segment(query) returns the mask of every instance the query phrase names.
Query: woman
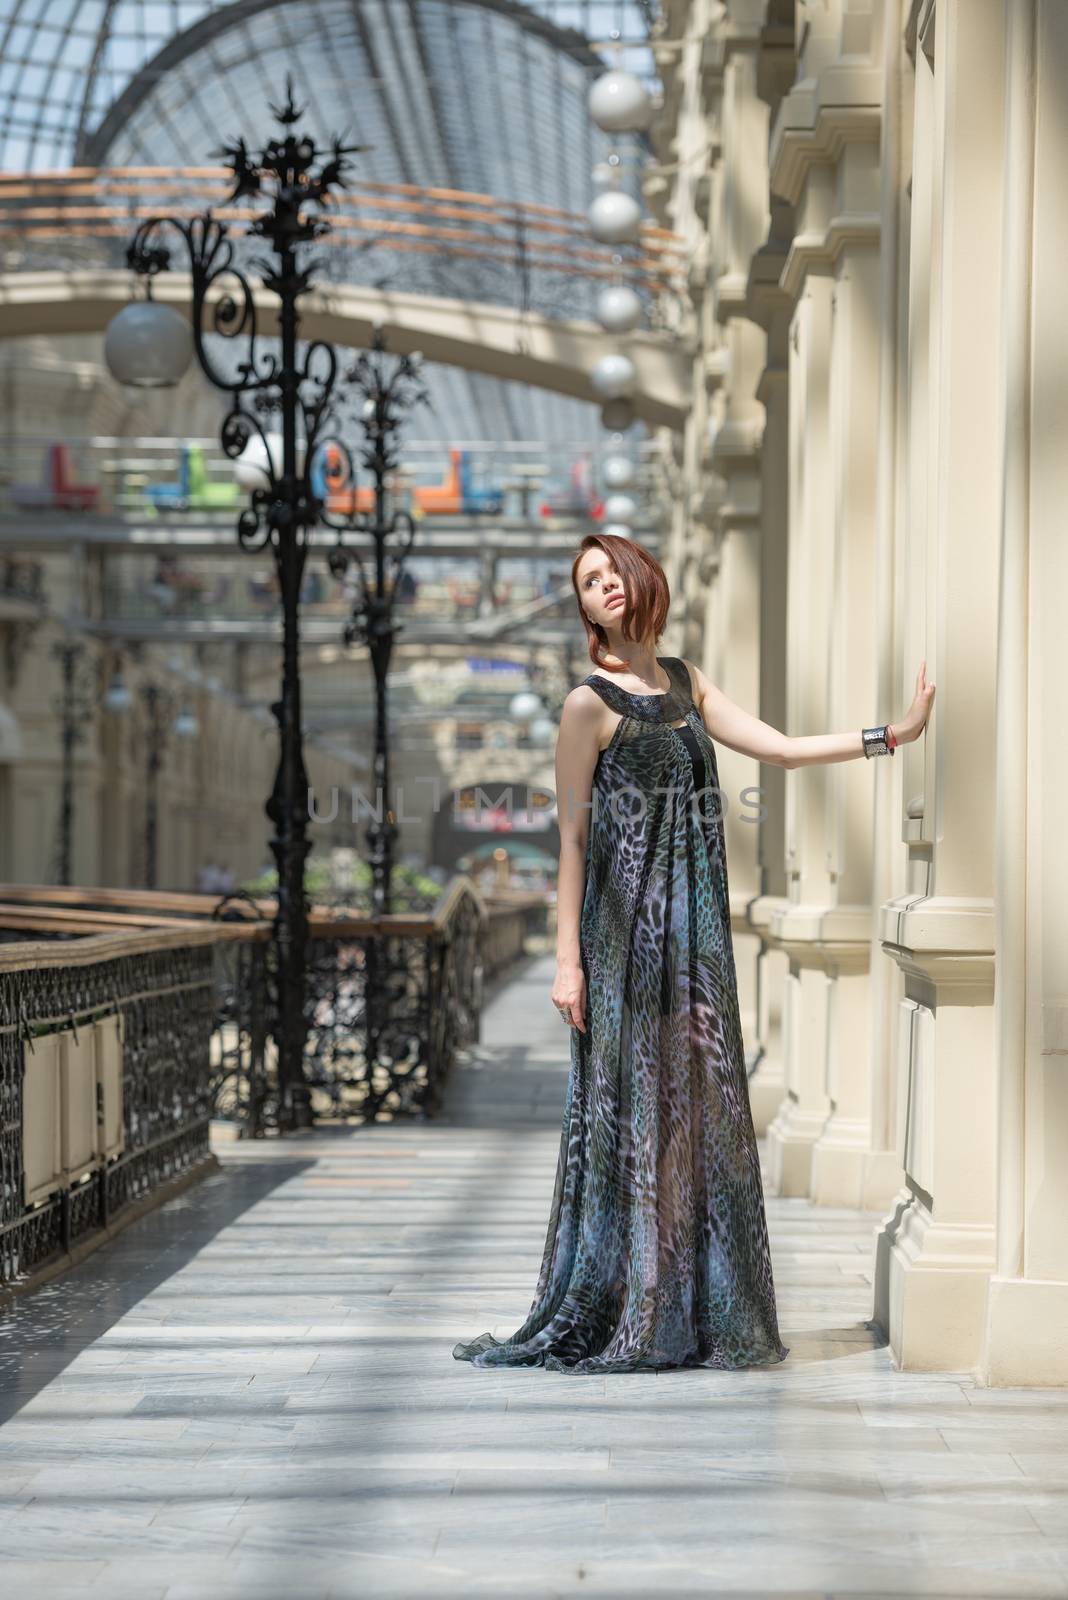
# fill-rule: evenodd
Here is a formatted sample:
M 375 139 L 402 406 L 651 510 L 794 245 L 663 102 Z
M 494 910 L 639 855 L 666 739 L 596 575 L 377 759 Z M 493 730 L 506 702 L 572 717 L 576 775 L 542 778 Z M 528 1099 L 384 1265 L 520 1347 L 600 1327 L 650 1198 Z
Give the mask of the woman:
M 653 653 L 666 624 L 670 596 L 662 568 L 645 549 L 624 537 L 589 535 L 574 562 L 571 576 L 596 669 L 566 697 L 555 759 L 560 845 L 557 962 L 551 1001 L 571 1028 L 571 1061 L 554 1194 L 536 1296 L 526 1323 L 506 1342 L 486 1333 L 452 1352 L 477 1366 L 534 1365 L 575 1373 L 692 1367 L 735 1368 L 781 1361 L 788 1353 L 779 1336 L 762 1189 L 740 1024 L 714 739 L 760 761 L 790 768 L 887 752 L 920 736 L 935 692 L 921 664 L 911 710 L 895 724 L 838 734 L 789 737 L 733 704 L 690 662 Z

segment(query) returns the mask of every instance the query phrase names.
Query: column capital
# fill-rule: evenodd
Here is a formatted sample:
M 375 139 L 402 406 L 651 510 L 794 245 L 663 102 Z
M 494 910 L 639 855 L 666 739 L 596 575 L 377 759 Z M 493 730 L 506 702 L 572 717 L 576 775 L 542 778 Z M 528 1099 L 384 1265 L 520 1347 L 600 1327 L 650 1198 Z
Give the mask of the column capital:
M 835 165 L 849 143 L 878 143 L 881 129 L 881 72 L 871 69 L 839 69 L 821 75 L 820 79 L 799 83 L 784 101 L 772 132 L 769 156 L 769 177 L 773 192 L 795 205 L 799 202 L 809 171 L 815 165 Z M 822 94 L 838 91 L 843 97 L 828 104 L 821 103 Z M 842 82 L 840 75 L 848 72 L 855 82 Z M 834 75 L 834 87 L 824 81 Z
M 770 930 L 771 924 L 775 916 L 788 910 L 790 903 L 786 897 L 768 894 L 762 894 L 751 900 L 746 909 L 746 919 L 751 929 L 762 937 Z
M 883 949 L 904 972 L 908 996 L 934 1010 L 940 1005 L 976 1006 L 993 1003 L 995 963 L 994 900 L 948 896 L 901 897 L 881 904 L 878 933 Z
M 851 212 L 839 214 L 831 218 L 825 228 L 799 232 L 792 240 L 783 268 L 780 281 L 782 289 L 793 303 L 802 291 L 806 277 L 812 274 L 833 274 L 841 255 L 851 247 L 876 248 L 880 239 L 881 221 L 878 213 Z
M 716 391 L 726 380 L 729 369 L 729 355 L 725 346 L 719 344 L 705 352 L 702 365 L 706 392 L 710 394 Z
M 761 415 L 746 419 L 733 419 L 724 422 L 716 429 L 708 456 L 709 461 L 719 470 L 728 468 L 733 472 L 743 472 L 749 464 L 758 461 L 763 439 L 765 421 Z
M 813 969 L 836 975 L 865 972 L 870 966 L 872 910 L 868 905 L 834 905 L 789 902 L 783 909 L 772 912 L 766 933 L 767 943 L 786 952 L 795 967 Z

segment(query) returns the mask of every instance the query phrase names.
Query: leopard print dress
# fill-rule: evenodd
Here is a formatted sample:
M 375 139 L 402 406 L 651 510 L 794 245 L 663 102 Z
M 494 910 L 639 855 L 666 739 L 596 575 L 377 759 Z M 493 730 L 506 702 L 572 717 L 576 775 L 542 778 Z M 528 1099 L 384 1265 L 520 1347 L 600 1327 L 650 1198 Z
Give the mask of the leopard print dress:
M 588 1373 L 688 1367 L 735 1368 L 782 1361 L 788 1353 L 779 1336 L 761 1177 L 750 1105 L 738 1003 L 716 753 L 692 698 L 688 668 L 679 658 L 660 658 L 673 684 L 665 694 L 632 694 L 597 673 L 585 679 L 621 718 L 595 769 L 579 942 L 587 986 L 586 1032 L 571 1028 L 571 1058 L 554 1192 L 536 1295 L 526 1322 L 504 1342 L 487 1333 L 454 1347 L 454 1356 L 480 1367 L 539 1365 L 558 1372 Z M 681 719 L 691 729 L 705 766 L 705 793 L 695 799 L 693 743 L 672 723 Z

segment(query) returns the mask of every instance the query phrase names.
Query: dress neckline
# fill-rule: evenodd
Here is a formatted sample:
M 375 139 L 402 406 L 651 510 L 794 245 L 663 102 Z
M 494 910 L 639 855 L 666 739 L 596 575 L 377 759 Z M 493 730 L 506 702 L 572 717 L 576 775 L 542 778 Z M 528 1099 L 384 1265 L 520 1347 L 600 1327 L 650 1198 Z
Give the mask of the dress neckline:
M 588 675 L 587 682 L 591 678 L 599 682 L 607 683 L 618 692 L 626 695 L 631 698 L 644 700 L 665 699 L 677 693 L 677 687 L 670 669 L 665 665 L 664 669 L 669 678 L 669 685 L 668 690 L 645 693 L 627 690 L 607 675 L 594 671 Z M 656 657 L 657 664 L 664 664 L 664 658 Z
M 643 693 L 627 690 L 600 673 L 591 672 L 584 681 L 621 717 L 652 723 L 671 722 L 674 727 L 673 719 L 688 717 L 694 705 L 688 672 L 680 658 L 658 657 L 657 661 L 665 667 L 671 685 L 667 691 Z

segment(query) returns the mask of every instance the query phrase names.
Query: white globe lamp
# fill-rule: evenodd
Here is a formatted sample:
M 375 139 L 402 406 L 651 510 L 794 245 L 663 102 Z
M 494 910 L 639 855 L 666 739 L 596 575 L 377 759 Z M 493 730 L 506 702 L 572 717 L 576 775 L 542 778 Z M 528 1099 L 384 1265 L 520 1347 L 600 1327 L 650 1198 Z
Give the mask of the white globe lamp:
M 272 471 L 276 480 L 282 475 L 284 463 L 284 439 L 280 433 L 269 433 L 265 439 L 257 432 L 253 432 L 244 449 L 234 460 L 234 477 L 240 487 L 249 492 L 259 489 L 270 489 Z M 304 441 L 298 439 L 296 451 L 296 468 L 299 473 L 303 470 L 306 447 Z
M 611 490 L 624 490 L 633 482 L 635 471 L 632 461 L 624 456 L 608 456 L 603 463 L 602 476 L 606 487 Z
M 104 341 L 105 361 L 113 377 L 126 386 L 145 388 L 174 387 L 189 368 L 193 353 L 192 331 L 189 322 L 175 308 L 150 300 L 131 303 L 123 308 L 108 324 Z
M 253 432 L 241 454 L 234 461 L 234 477 L 241 488 L 249 492 L 270 487 L 270 475 L 272 471 L 276 478 L 281 475 L 283 465 L 284 443 L 282 436 L 276 433 L 268 434 L 266 440 L 257 432 Z
M 519 721 L 528 721 L 543 714 L 546 708 L 539 695 L 528 689 L 517 693 L 511 700 L 509 704 L 509 712 L 511 717 Z
M 133 702 L 133 696 L 121 672 L 116 670 L 104 697 L 104 705 L 106 710 L 113 713 L 120 714 L 129 710 Z
M 638 508 L 636 503 L 629 495 L 617 493 L 608 496 L 604 503 L 604 516 L 607 522 L 632 524 L 637 516 Z
M 649 95 L 640 80 L 632 73 L 618 68 L 602 74 L 590 87 L 588 102 L 589 111 L 593 120 L 602 131 L 611 133 L 641 131 L 647 128 L 652 114 L 652 105 Z
M 597 195 L 590 206 L 589 215 L 591 230 L 595 238 L 601 243 L 612 244 L 632 243 L 639 239 L 642 217 L 641 205 L 630 195 L 616 189 L 605 189 Z
M 637 370 L 632 360 L 623 353 L 609 353 L 598 359 L 590 373 L 590 381 L 596 395 L 602 400 L 611 401 L 630 395 L 636 386 Z
M 642 301 L 634 289 L 624 285 L 608 287 L 602 290 L 597 301 L 597 317 L 603 328 L 612 333 L 621 334 L 632 331 L 639 326 L 642 316 Z
M 173 730 L 176 737 L 183 739 L 192 739 L 197 737 L 199 733 L 199 722 L 194 712 L 188 705 L 184 705 L 175 720 Z

